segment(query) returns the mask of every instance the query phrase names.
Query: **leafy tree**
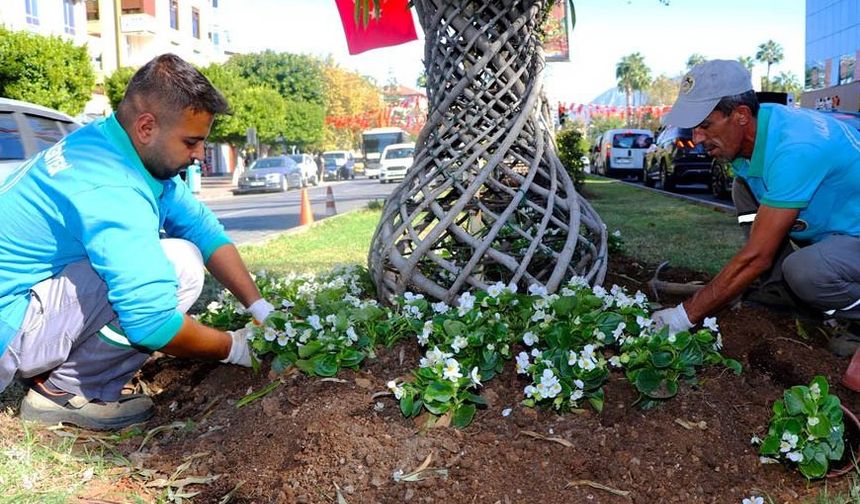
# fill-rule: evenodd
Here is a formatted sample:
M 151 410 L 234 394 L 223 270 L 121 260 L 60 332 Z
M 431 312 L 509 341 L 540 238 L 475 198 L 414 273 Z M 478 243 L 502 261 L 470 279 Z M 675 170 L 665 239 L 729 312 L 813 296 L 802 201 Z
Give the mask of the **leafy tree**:
M 679 84 L 677 79 L 673 79 L 662 73 L 652 81 L 648 89 L 649 103 L 652 105 L 668 105 L 672 104 L 678 95 L 679 91 Z
M 614 116 L 593 116 L 590 121 L 588 128 L 588 137 L 594 139 L 601 135 L 605 132 L 611 129 L 615 129 L 624 127 L 624 122 L 620 117 Z
M 772 40 L 768 40 L 768 41 L 760 45 L 755 56 L 756 60 L 767 64 L 767 68 L 765 82 L 769 84 L 770 82 L 770 74 L 771 66 L 782 61 L 784 56 L 782 47 Z
M 310 102 L 323 105 L 325 101 L 324 79 L 321 61 L 311 56 L 276 52 L 268 50 L 261 53 L 234 55 L 227 61 L 226 66 L 234 69 L 252 85 L 259 86 L 267 86 L 278 91 L 285 99 Z
M 426 72 L 422 71 L 419 75 L 416 80 L 416 86 L 420 88 L 426 88 L 427 86 L 427 79 Z
M 254 117 L 248 115 L 248 111 L 255 107 L 245 107 L 243 100 L 247 99 L 246 90 L 250 87 L 248 83 L 235 69 L 220 64 L 213 64 L 199 69 L 220 92 L 224 95 L 233 111 L 232 115 L 220 114 L 216 116 L 208 139 L 213 142 L 228 143 L 236 146 L 245 144 L 247 129 L 255 125 Z M 283 101 L 282 97 L 278 96 L 278 101 Z
M 630 109 L 632 105 L 632 95 L 634 91 L 640 91 L 646 89 L 650 84 L 650 68 L 645 64 L 643 56 L 638 52 L 622 57 L 616 67 L 616 76 L 619 90 L 624 92 L 626 96 L 627 112 L 627 116 L 628 124 L 630 121 Z
M 86 48 L 77 46 L 71 42 L 56 36 L 46 37 L 23 31 L 12 32 L 0 26 L 0 96 L 27 101 L 60 110 L 71 115 L 76 115 L 82 112 L 86 103 L 90 99 L 95 83 L 95 77 Z
M 323 130 L 325 114 L 324 107 L 318 104 L 292 100 L 285 100 L 285 121 L 282 133 L 288 144 L 295 144 L 303 150 L 314 148 L 320 148 L 324 139 L 324 134 Z
M 105 91 L 106 95 L 109 100 L 111 108 L 116 110 L 124 97 L 125 91 L 131 78 L 138 69 L 131 67 L 123 67 L 114 71 L 110 76 L 105 79 Z
M 751 56 L 739 56 L 736 61 L 740 62 L 751 74 L 755 63 L 755 59 Z
M 707 61 L 706 57 L 698 53 L 694 53 L 689 56 L 686 62 L 686 69 L 689 70 L 697 65 Z
M 773 91 L 782 92 L 792 94 L 796 102 L 800 100 L 800 96 L 803 91 L 803 86 L 798 77 L 792 72 L 780 72 L 767 87 Z
M 378 115 L 383 106 L 380 90 L 370 78 L 339 68 L 333 60 L 327 60 L 324 69 L 326 87 L 326 104 L 325 111 L 328 122 L 325 126 L 324 150 L 356 148 L 359 144 L 361 131 L 370 126 L 371 119 Z
M 590 150 L 590 144 L 581 132 L 580 128 L 574 127 L 572 122 L 571 125 L 564 128 L 556 134 L 556 141 L 557 151 L 559 158 L 572 178 L 577 191 L 581 191 L 585 183 L 584 164 L 582 161 L 582 157 L 587 155 Z

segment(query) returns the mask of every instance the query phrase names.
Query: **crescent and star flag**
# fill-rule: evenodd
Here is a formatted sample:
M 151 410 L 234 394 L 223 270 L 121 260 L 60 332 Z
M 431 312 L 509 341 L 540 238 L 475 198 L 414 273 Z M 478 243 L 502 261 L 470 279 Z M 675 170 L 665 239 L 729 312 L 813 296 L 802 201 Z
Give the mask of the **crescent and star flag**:
M 377 48 L 397 45 L 417 39 L 413 18 L 408 5 L 408 0 L 372 0 L 367 2 L 366 7 L 369 11 L 366 18 L 368 22 L 364 23 L 363 16 L 358 14 L 357 5 L 366 0 L 336 0 L 337 5 L 346 37 L 349 53 L 353 55 L 369 50 Z M 376 15 L 375 2 L 381 3 L 379 16 Z

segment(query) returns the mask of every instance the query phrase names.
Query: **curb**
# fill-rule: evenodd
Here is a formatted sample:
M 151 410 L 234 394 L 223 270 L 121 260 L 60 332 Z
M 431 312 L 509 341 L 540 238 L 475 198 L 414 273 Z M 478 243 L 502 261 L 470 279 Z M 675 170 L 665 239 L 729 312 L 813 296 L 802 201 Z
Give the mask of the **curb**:
M 590 176 L 601 179 L 614 181 L 620 183 L 639 189 L 654 192 L 666 196 L 678 199 L 714 210 L 723 213 L 734 215 L 736 211 L 734 206 L 726 204 L 702 200 L 691 196 L 686 195 L 654 188 L 649 188 L 635 183 L 595 174 L 589 174 Z

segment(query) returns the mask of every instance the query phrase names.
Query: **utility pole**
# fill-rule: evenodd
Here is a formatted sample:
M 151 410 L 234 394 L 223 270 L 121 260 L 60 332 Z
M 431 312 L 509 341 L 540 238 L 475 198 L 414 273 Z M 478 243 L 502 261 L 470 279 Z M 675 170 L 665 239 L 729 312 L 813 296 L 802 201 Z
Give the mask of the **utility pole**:
M 122 67 L 121 58 L 122 43 L 121 36 L 122 38 L 121 22 L 122 0 L 113 0 L 114 8 L 114 20 L 115 34 L 116 56 L 116 60 L 117 70 Z

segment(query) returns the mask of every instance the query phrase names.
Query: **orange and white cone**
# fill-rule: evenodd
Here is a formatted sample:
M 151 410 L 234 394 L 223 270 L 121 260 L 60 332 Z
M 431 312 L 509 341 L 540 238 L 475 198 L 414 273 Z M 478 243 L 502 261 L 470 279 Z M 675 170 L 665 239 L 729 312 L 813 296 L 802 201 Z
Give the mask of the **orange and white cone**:
M 313 213 L 306 188 L 301 188 L 301 201 L 300 208 L 299 225 L 303 226 L 310 224 L 314 222 L 314 218 Z
M 333 192 L 332 187 L 328 185 L 326 196 L 326 216 L 332 216 L 337 214 Z

